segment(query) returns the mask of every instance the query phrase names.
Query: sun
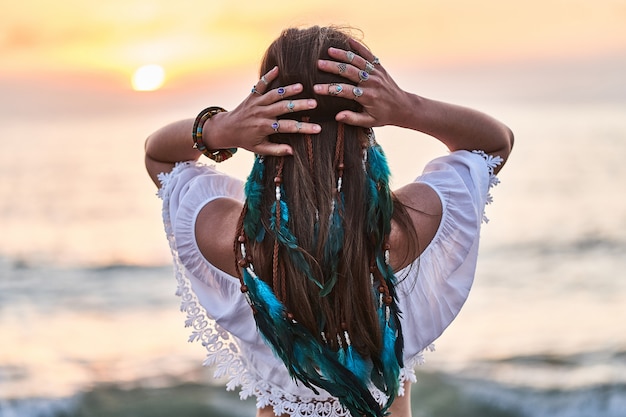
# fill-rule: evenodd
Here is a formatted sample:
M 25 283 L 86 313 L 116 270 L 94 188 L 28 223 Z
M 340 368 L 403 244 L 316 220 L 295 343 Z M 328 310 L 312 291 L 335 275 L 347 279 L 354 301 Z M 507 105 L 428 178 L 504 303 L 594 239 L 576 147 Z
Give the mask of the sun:
M 165 78 L 165 70 L 160 65 L 154 64 L 150 64 L 148 65 L 144 65 L 135 70 L 131 80 L 132 86 L 135 91 L 153 91 L 159 89 L 164 84 Z

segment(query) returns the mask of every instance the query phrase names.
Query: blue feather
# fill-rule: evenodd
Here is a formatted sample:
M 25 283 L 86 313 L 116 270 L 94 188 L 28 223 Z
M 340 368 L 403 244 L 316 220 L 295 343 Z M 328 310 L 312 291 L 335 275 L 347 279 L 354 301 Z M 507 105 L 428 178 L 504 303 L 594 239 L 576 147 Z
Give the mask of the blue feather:
M 345 364 L 346 368 L 352 372 L 358 379 L 363 380 L 367 380 L 369 372 L 369 370 L 365 362 L 358 353 L 354 349 L 352 345 L 347 347 L 345 355 Z
M 267 309 L 273 321 L 275 322 L 282 319 L 284 315 L 285 311 L 285 307 L 278 299 L 272 291 L 272 290 L 263 280 L 258 279 L 256 280 L 257 294 L 260 299 L 265 301 Z
M 372 178 L 374 178 L 376 182 L 383 182 L 386 186 L 388 184 L 390 173 L 386 158 L 382 149 L 379 145 L 375 145 L 368 148 L 368 154 L 367 158 L 369 165 L 369 170 L 371 174 Z
M 335 204 L 331 215 L 328 234 L 324 249 L 324 264 L 328 265 L 329 269 L 327 275 L 327 279 L 319 295 L 323 297 L 327 296 L 333 289 L 338 279 L 337 273 L 339 261 L 339 254 L 343 247 L 344 235 L 343 222 L 340 214 L 343 210 L 344 203 L 343 194 L 335 200 Z
M 345 349 L 341 348 L 339 348 L 337 352 L 337 358 L 340 363 L 345 367 L 347 367 L 346 358 L 346 353 Z
M 384 327 L 383 336 L 383 349 L 381 357 L 383 365 L 383 369 L 385 374 L 384 378 L 387 386 L 386 393 L 390 397 L 388 402 L 389 406 L 397 394 L 399 387 L 399 373 L 400 369 L 396 354 L 396 331 L 388 324 Z
M 264 189 L 262 181 L 264 175 L 265 165 L 261 157 L 257 157 L 252 170 L 248 177 L 244 190 L 246 195 L 246 210 L 247 210 L 243 225 L 246 235 L 251 236 L 256 236 L 258 235 L 261 222 L 261 202 Z
M 287 204 L 283 197 L 279 202 L 273 201 L 271 208 L 270 229 L 274 234 L 279 243 L 288 249 L 287 253 L 292 260 L 303 272 L 307 278 L 319 288 L 323 288 L 323 284 L 313 277 L 309 263 L 306 260 L 298 244 L 297 239 L 288 228 L 289 212 Z M 280 205 L 280 227 L 277 227 L 276 215 L 277 205 Z M 281 195 L 285 195 L 281 186 Z

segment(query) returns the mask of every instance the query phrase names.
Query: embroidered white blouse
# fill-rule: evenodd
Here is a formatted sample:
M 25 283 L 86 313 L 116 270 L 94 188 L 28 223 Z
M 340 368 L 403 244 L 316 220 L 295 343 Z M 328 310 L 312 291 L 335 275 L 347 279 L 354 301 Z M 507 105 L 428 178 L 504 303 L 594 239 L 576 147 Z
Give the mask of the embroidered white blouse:
M 172 253 L 178 286 L 177 293 L 182 299 L 181 309 L 186 315 L 185 326 L 193 328 L 189 341 L 198 341 L 205 347 L 207 354 L 204 365 L 215 367 L 215 378 L 227 377 L 227 390 L 240 389 L 240 398 L 256 395 L 257 407 L 272 406 L 276 415 L 287 414 L 297 417 L 333 417 L 350 415 L 336 399 L 323 390 L 317 395 L 291 378 L 281 360 L 275 357 L 258 332 L 249 306 L 241 292 L 238 278 L 226 274 L 208 262 L 200 252 L 195 237 L 195 223 L 199 212 L 208 203 L 217 198 L 226 197 L 244 200 L 243 182 L 198 162 L 181 162 L 171 172 L 159 175 L 162 186 L 158 194 L 163 201 L 163 220 Z M 499 182 L 492 171 L 502 160 L 480 151 L 457 151 L 429 162 L 416 181 L 429 185 L 439 195 L 443 210 L 441 222 L 433 239 L 420 257 L 398 274 L 402 279 L 397 287 L 404 339 L 404 356 L 405 366 L 400 375 L 401 380 L 415 381 L 414 366 L 421 362 L 422 351 L 430 347 L 457 315 L 468 296 L 476 269 L 480 229 L 486 204 L 490 202 L 489 188 Z M 382 393 L 372 388 L 373 395 L 382 403 L 385 399 Z

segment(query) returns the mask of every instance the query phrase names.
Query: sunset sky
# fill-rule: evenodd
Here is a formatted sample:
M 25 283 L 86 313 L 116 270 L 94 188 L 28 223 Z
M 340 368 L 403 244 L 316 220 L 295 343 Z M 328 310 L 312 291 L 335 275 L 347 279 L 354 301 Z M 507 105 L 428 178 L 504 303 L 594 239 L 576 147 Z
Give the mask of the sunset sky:
M 143 0 L 65 0 L 61 2 L 30 0 L 8 4 L 8 0 L 1 0 L 0 33 L 0 78 L 16 74 L 29 74 L 73 72 L 98 73 L 109 77 L 128 80 L 135 69 L 141 65 L 155 63 L 164 66 L 170 80 L 194 73 L 256 64 L 269 42 L 286 26 L 318 24 L 346 24 L 363 29 L 365 42 L 384 60 L 399 64 L 446 65 L 458 63 L 512 61 L 618 54 L 626 52 L 626 0 L 531 0 L 519 1 L 475 0 L 399 0 L 338 2 L 334 0 L 303 1 L 253 0 L 204 1 L 196 0 L 161 1 Z

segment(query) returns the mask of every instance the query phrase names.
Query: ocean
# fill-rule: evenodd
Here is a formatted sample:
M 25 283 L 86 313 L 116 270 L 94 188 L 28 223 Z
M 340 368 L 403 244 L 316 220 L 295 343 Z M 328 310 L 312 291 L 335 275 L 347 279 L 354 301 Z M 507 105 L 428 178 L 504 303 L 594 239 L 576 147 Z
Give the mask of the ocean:
M 148 134 L 170 121 L 195 115 L 201 107 L 217 104 L 231 109 L 249 90 L 250 82 L 230 81 L 210 87 L 207 81 L 192 91 L 171 89 L 152 93 L 133 93 L 92 85 L 79 77 L 68 82 L 49 82 L 42 79 L 0 79 L 0 339 L 0 417 L 254 416 L 254 399 L 240 401 L 236 392 L 228 392 L 201 364 L 204 358 L 202 346 L 188 343 L 160 216 L 160 202 L 143 167 L 143 142 Z M 464 309 L 419 367 L 412 394 L 413 417 L 626 417 L 626 182 L 626 100 L 626 62 L 613 56 L 596 60 L 515 64 L 439 69 L 398 69 L 397 81 L 411 91 L 484 110 L 507 123 L 516 133 L 515 151 L 500 176 L 502 183 L 493 190 L 494 204 L 488 206 L 475 285 Z M 446 151 L 425 135 L 384 127 L 376 132 L 391 162 L 395 185 L 412 180 L 429 159 Z M 243 178 L 250 166 L 251 156 L 242 151 L 219 168 Z

